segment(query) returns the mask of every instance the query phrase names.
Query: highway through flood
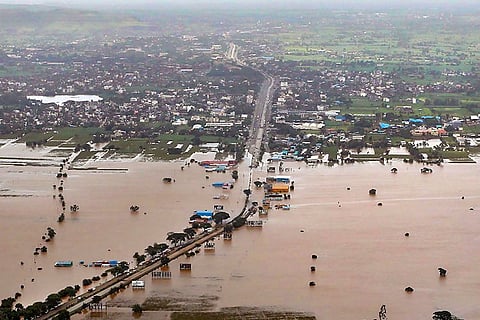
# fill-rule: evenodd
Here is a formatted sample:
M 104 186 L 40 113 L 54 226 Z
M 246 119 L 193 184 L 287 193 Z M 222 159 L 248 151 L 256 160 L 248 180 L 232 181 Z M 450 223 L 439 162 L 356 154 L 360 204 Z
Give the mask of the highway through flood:
M 157 269 L 165 265 L 199 246 L 204 243 L 224 233 L 224 226 L 219 226 L 209 232 L 205 232 L 193 239 L 185 243 L 170 250 L 167 254 L 149 261 L 144 265 L 127 271 L 120 275 L 113 278 L 89 291 L 77 296 L 38 318 L 42 320 L 50 319 L 54 317 L 64 310 L 68 310 L 70 314 L 78 313 L 92 303 L 95 297 L 101 297 L 102 299 L 111 293 L 112 288 L 123 286 L 128 286 L 131 282 L 139 279 Z M 244 214 L 247 210 L 243 210 L 240 216 Z
M 249 140 L 247 143 L 247 147 L 250 154 L 252 154 L 252 160 L 251 167 L 257 167 L 261 159 L 262 153 L 262 143 L 267 150 L 268 146 L 268 142 L 266 138 L 266 130 L 268 129 L 271 104 L 272 104 L 273 94 L 276 88 L 276 81 L 272 76 L 263 71 L 246 65 L 238 58 L 239 47 L 231 42 L 225 55 L 227 59 L 241 66 L 249 68 L 258 72 L 263 76 L 264 80 L 260 88 L 255 101 L 255 107 L 252 118 L 252 123 L 250 129 L 250 135 Z
M 153 259 L 149 261 L 144 265 L 129 270 L 84 293 L 73 298 L 38 318 L 38 319 L 43 320 L 51 319 L 66 309 L 70 314 L 78 313 L 96 300 L 102 299 L 108 296 L 115 287 L 128 286 L 131 282 L 139 279 L 159 268 L 167 264 L 171 261 L 189 252 L 204 243 L 224 233 L 225 226 L 221 225 L 208 232 L 203 233 L 185 243 L 173 248 L 165 255 Z M 271 76 L 260 70 L 252 68 L 254 70 L 261 73 L 264 78 L 256 98 L 250 133 L 246 148 L 252 156 L 251 168 L 257 167 L 262 153 L 262 143 L 268 143 L 265 141 L 265 131 L 268 125 L 269 110 L 275 88 L 275 79 Z M 245 67 L 251 68 L 243 64 L 237 57 L 239 49 L 235 44 L 230 44 L 226 53 L 226 57 L 236 63 Z M 240 214 L 232 220 L 236 218 L 246 219 L 251 214 L 256 211 L 248 209 L 249 203 L 249 198 L 247 194 L 244 208 Z M 251 180 L 248 187 L 251 187 Z

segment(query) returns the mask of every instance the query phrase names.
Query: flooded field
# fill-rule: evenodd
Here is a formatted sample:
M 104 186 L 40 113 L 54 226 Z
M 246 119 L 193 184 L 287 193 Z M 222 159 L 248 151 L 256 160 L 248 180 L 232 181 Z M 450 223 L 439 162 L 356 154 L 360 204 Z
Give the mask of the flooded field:
M 61 204 L 52 184 L 61 185 L 56 177 L 57 167 L 18 167 L 10 166 L 0 167 L 0 212 L 2 240 L 0 246 L 3 257 L 3 272 L 0 296 L 5 297 L 12 296 L 18 291 L 24 295 L 19 301 L 25 304 L 44 299 L 49 293 L 57 291 L 67 285 L 81 284 L 81 279 L 102 273 L 102 268 L 90 268 L 78 265 L 82 259 L 86 264 L 100 260 L 133 260 L 132 256 L 136 251 L 143 253 L 143 249 L 154 242 L 164 242 L 168 231 L 181 231 L 188 226 L 188 220 L 194 210 L 211 209 L 215 203 L 223 204 L 226 210 L 239 213 L 244 197 L 234 189 L 226 190 L 210 187 L 213 181 L 232 180 L 230 174 L 210 173 L 210 180 L 206 179 L 205 170 L 196 164 L 181 170 L 182 163 L 160 163 L 116 162 L 98 164 L 101 170 L 68 170 L 68 177 L 64 179 L 64 195 L 67 207 L 65 221 L 58 223 L 57 219 L 61 212 Z M 57 234 L 53 240 L 47 244 L 41 239 L 48 227 L 53 227 Z M 53 268 L 54 263 L 59 260 L 74 260 L 73 268 Z M 33 256 L 35 247 L 48 246 L 48 253 Z M 217 193 L 231 195 L 227 200 L 212 200 Z M 75 213 L 70 213 L 69 207 L 75 203 L 81 208 Z M 130 213 L 130 205 L 139 205 L 139 213 Z M 162 182 L 163 177 L 172 177 L 175 182 L 169 183 Z M 245 177 L 241 173 L 237 184 L 240 189 Z M 25 284 L 25 290 L 20 290 L 20 284 Z
M 201 252 L 192 258 L 183 257 L 171 263 L 172 279 L 160 280 L 145 277 L 145 290 L 127 290 L 106 302 L 113 306 L 130 306 L 135 303 L 171 300 L 204 301 L 203 306 L 211 311 L 234 307 L 257 307 L 265 310 L 306 312 L 320 319 L 372 319 L 377 317 L 381 305 L 387 305 L 388 319 L 430 319 L 433 311 L 445 309 L 462 318 L 480 319 L 480 279 L 478 275 L 480 231 L 480 166 L 476 164 L 448 164 L 432 167 L 433 174 L 420 174 L 421 165 L 396 162 L 383 165 L 376 162 L 332 167 L 322 166 L 310 168 L 301 163 L 287 163 L 295 188 L 290 201 L 291 210 L 270 210 L 263 228 L 244 227 L 235 231 L 231 241 L 216 239 L 216 250 Z M 61 210 L 58 199 L 53 199 L 56 167 L 0 167 L 1 184 L 0 211 L 3 261 L 1 295 L 5 298 L 20 290 L 24 304 L 43 299 L 50 293 L 102 272 L 101 268 L 89 268 L 78 265 L 79 260 L 90 261 L 114 259 L 132 261 L 132 254 L 155 242 L 165 242 L 166 232 L 183 230 L 193 210 L 211 209 L 214 203 L 221 203 L 233 214 L 240 212 L 244 197 L 242 193 L 248 179 L 248 169 L 244 163 L 239 171 L 240 177 L 228 200 L 212 200 L 213 196 L 226 190 L 212 188 L 212 182 L 230 180 L 230 174 L 206 173 L 196 164 L 181 170 L 183 163 L 101 162 L 98 167 L 129 170 L 70 170 L 65 182 L 65 198 L 68 206 L 74 203 L 81 207 L 78 213 L 67 213 L 65 221 L 59 225 L 56 220 Z M 57 231 L 57 237 L 48 245 L 48 253 L 33 257 L 35 247 L 43 244 L 41 237 L 49 225 Z M 53 268 L 56 260 L 74 260 L 73 268 Z M 263 179 L 267 174 L 264 166 L 253 173 L 255 179 Z M 192 271 L 179 271 L 179 263 L 192 263 Z M 262 201 L 263 191 L 253 191 L 252 199 Z M 141 208 L 137 214 L 130 213 L 129 208 L 133 203 Z M 449 270 L 445 278 L 439 278 L 438 267 Z M 166 185 L 161 179 L 167 175 L 176 181 Z M 389 171 L 394 165 L 399 170 L 395 175 Z M 371 188 L 378 190 L 375 196 L 368 195 Z M 415 289 L 411 294 L 403 290 L 409 286 Z M 23 292 L 19 289 L 20 284 L 26 284 Z M 312 280 L 317 286 L 308 286 Z

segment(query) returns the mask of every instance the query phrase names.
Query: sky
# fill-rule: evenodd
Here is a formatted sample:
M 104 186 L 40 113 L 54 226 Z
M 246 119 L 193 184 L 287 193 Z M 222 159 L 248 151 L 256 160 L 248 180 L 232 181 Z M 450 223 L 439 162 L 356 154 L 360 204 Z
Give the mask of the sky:
M 229 8 L 248 7 L 253 8 L 257 7 L 290 8 L 319 8 L 323 7 L 334 8 L 372 8 L 385 8 L 404 7 L 412 9 L 416 7 L 429 8 L 448 7 L 461 8 L 466 6 L 480 8 L 480 0 L 376 0 L 0 0 L 0 3 L 17 4 L 40 4 L 59 5 L 67 7 L 73 6 L 78 7 L 94 9 L 99 8 L 126 8 L 147 9 L 151 7 L 169 7 L 173 6 L 190 7 L 202 7 Z

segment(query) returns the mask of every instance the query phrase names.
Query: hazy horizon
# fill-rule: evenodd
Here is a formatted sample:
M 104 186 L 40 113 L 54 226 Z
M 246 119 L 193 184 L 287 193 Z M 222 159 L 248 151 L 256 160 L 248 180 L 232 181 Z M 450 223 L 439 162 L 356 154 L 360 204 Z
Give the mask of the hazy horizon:
M 82 8 L 99 9 L 143 9 L 172 7 L 185 8 L 215 8 L 219 9 L 240 8 L 252 9 L 259 8 L 292 9 L 313 8 L 364 9 L 377 9 L 400 8 L 411 9 L 420 8 L 425 9 L 432 8 L 443 8 L 462 9 L 466 7 L 471 8 L 480 8 L 480 2 L 475 0 L 465 0 L 461 1 L 449 0 L 424 0 L 420 1 L 410 0 L 398 0 L 386 2 L 379 0 L 339 0 L 334 2 L 326 0 L 306 0 L 302 1 L 286 0 L 277 1 L 259 0 L 234 0 L 230 1 L 222 0 L 140 0 L 133 2 L 129 0 L 74 0 L 70 1 L 64 0 L 0 0 L 0 4 L 19 4 L 52 5 L 56 6 Z

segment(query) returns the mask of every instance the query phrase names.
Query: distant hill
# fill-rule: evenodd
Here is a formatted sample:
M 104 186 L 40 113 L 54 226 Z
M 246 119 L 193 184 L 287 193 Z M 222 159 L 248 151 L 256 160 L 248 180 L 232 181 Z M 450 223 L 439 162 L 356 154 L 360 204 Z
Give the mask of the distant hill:
M 38 5 L 0 5 L 0 39 L 18 37 L 37 35 L 49 35 L 90 34 L 98 32 L 120 32 L 132 28 L 141 27 L 142 23 L 138 19 L 126 14 L 101 12 L 77 9 L 71 9 Z

